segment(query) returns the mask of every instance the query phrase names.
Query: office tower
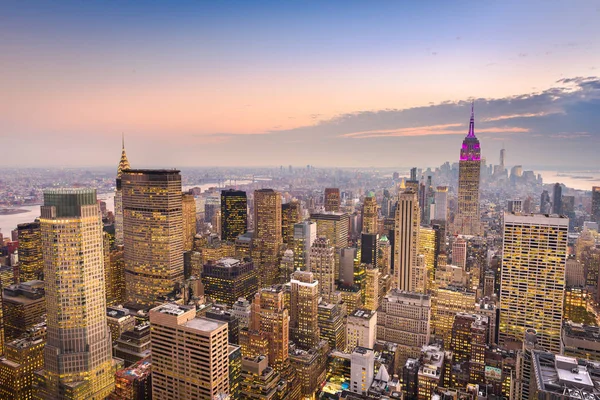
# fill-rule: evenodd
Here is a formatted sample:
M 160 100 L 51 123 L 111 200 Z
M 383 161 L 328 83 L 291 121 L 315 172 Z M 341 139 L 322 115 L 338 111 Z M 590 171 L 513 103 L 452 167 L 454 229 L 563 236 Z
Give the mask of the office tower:
M 19 246 L 18 252 L 19 256 L 19 281 L 24 282 L 41 279 L 43 279 L 43 261 L 41 239 L 40 223 L 37 220 L 36 222 L 20 224 L 17 227 Z
M 456 238 L 456 239 L 452 245 L 452 265 L 455 265 L 463 269 L 466 269 L 467 251 L 467 243 L 464 239 L 460 238 Z
M 223 258 L 216 261 L 211 261 L 204 265 L 201 279 L 204 285 L 204 294 L 215 302 L 231 306 L 240 298 L 251 299 L 258 290 L 258 280 L 257 271 L 253 262 L 248 259 L 242 261 L 231 258 Z
M 448 186 L 437 186 L 436 191 L 434 196 L 435 206 L 434 221 L 447 221 L 447 206 Z
M 34 389 L 34 372 L 44 367 L 44 353 L 45 339 L 42 337 L 27 336 L 16 340 L 7 342 L 4 348 L 4 357 L 0 359 L 0 397 L 4 400 L 26 400 L 33 399 Z
M 382 235 L 379 240 L 378 248 L 379 246 L 378 260 L 377 264 L 383 275 L 389 275 L 391 272 L 393 249 L 391 242 L 387 235 Z
M 230 189 L 221 191 L 221 240 L 234 242 L 238 236 L 247 232 L 247 199 L 246 192 L 238 190 Z
M 374 267 L 378 267 L 379 244 L 380 242 L 378 233 L 367 234 L 363 233 L 361 236 L 361 241 L 360 262 L 364 264 L 370 264 L 374 266 Z
M 499 339 L 501 344 L 511 340 L 521 340 L 528 328 L 536 329 L 540 345 L 548 351 L 561 352 L 561 326 L 563 315 L 563 304 L 565 284 L 565 267 L 567 256 L 568 219 L 563 217 L 553 217 L 542 215 L 523 215 L 504 214 L 504 235 L 500 298 L 500 324 Z
M 321 302 L 318 306 L 318 324 L 321 341 L 327 341 L 331 349 L 343 350 L 346 345 L 346 329 L 345 325 L 346 309 L 344 304 L 339 302 L 331 303 Z
M 108 250 L 108 257 L 105 257 L 105 270 L 106 292 L 106 297 L 107 305 L 114 305 L 123 304 L 126 298 L 125 278 L 125 274 L 124 251 L 123 246 L 117 246 L 117 249 L 111 250 L 105 246 L 105 252 Z
M 270 366 L 282 375 L 282 379 L 287 380 L 293 387 L 296 378 L 292 369 L 290 369 L 288 346 L 289 346 L 289 313 L 284 303 L 285 299 L 284 287 L 280 285 L 262 289 L 254 296 L 249 327 L 240 331 L 240 343 L 243 357 L 257 357 L 263 355 L 268 356 Z
M 237 301 L 233 304 L 232 309 L 232 314 L 238 319 L 239 329 L 248 328 L 250 320 L 251 312 L 251 304 L 246 298 L 242 297 L 237 299 Z
M 282 205 L 282 233 L 283 243 L 288 244 L 288 246 L 292 246 L 294 237 L 294 226 L 302 221 L 301 207 L 299 201 L 294 200 L 290 202 Z
M 278 281 L 282 284 L 286 283 L 290 281 L 290 276 L 294 271 L 294 254 L 293 250 L 289 249 L 284 252 L 280 263 Z
M 273 400 L 280 399 L 282 388 L 279 386 L 287 382 L 281 380 L 280 374 L 271 367 L 269 365 L 267 356 L 262 355 L 252 357 L 243 357 L 241 361 L 240 387 L 238 399 L 243 400 L 252 400 L 256 399 L 267 400 Z
M 290 296 L 290 334 L 292 341 L 302 348 L 307 349 L 315 347 L 319 341 L 318 314 L 319 292 L 319 282 L 315 280 L 312 272 L 304 271 L 297 271 L 292 274 Z
M 152 394 L 151 372 L 152 364 L 150 357 L 146 357 L 133 365 L 117 371 L 115 377 L 115 391 L 111 394 L 107 400 L 141 400 L 150 399 Z
M 592 220 L 600 224 L 600 186 L 593 186 L 592 189 L 592 199 L 591 214 Z
M 124 142 L 124 135 L 122 141 L 122 152 L 120 161 L 118 166 L 116 180 L 116 186 L 114 199 L 115 235 L 115 244 L 120 245 L 124 244 L 124 230 L 123 203 L 122 180 L 123 172 L 131 168 L 125 151 Z
M 310 270 L 310 250 L 317 237 L 317 224 L 314 222 L 308 221 L 304 221 L 294 225 L 293 249 L 294 251 L 294 270 Z
M 339 282 L 340 286 L 347 287 L 352 287 L 354 283 L 355 264 L 360 261 L 358 258 L 358 250 L 354 247 L 349 247 L 341 249 L 339 257 Z
M 334 252 L 334 248 L 326 237 L 319 237 L 314 242 L 311 248 L 310 255 L 310 270 L 314 275 L 319 284 L 320 293 L 323 298 L 328 300 L 333 294 L 335 290 L 335 274 L 334 267 L 335 261 Z
M 294 370 L 298 380 L 297 384 L 300 390 L 299 398 L 304 399 L 313 399 L 316 393 L 321 387 L 326 378 L 327 356 L 329 352 L 329 347 L 326 341 L 321 340 L 315 349 L 306 350 L 290 347 L 290 359 L 291 365 Z M 294 399 L 291 395 L 290 400 Z
M 500 151 L 499 165 L 502 171 L 505 169 L 505 150 L 503 147 Z
M 326 188 L 324 194 L 324 207 L 326 212 L 339 212 L 340 210 L 341 201 L 340 192 L 339 188 Z
M 479 190 L 481 158 L 480 153 L 481 153 L 480 144 L 474 133 L 474 113 L 472 108 L 469 131 L 463 142 L 460 153 L 459 170 L 458 197 L 458 208 L 454 223 L 456 233 L 467 235 L 478 235 L 480 231 Z
M 44 281 L 31 281 L 18 284 L 11 285 L 3 289 L 2 304 L 2 308 L 4 332 L 4 339 L 6 343 L 23 336 L 27 331 L 43 321 L 43 317 L 46 313 L 46 307 L 44 285 Z
M 203 318 L 196 317 L 196 307 L 181 306 L 176 304 L 165 304 L 150 310 L 149 316 L 152 329 L 151 333 L 152 351 L 152 400 L 174 399 L 187 400 L 211 400 L 220 392 L 229 392 L 229 358 L 227 323 Z
M 380 304 L 381 297 L 380 294 L 380 286 L 381 274 L 380 269 L 371 266 L 367 266 L 366 270 L 365 287 L 365 298 L 364 307 L 365 309 L 374 311 L 377 310 Z
M 282 241 L 281 194 L 271 189 L 261 189 L 254 192 L 254 236 L 257 241 L 262 263 L 276 263 Z
M 552 213 L 555 214 L 559 215 L 563 213 L 562 206 L 562 188 L 560 184 L 559 183 L 555 183 L 553 190 L 552 209 Z
M 540 200 L 540 213 L 543 214 L 549 214 L 551 211 L 551 202 L 549 194 L 547 190 L 543 190 Z
M 364 347 L 369 349 L 373 349 L 376 340 L 377 322 L 377 311 L 373 311 L 359 308 L 347 316 L 346 333 L 346 352 L 353 352 L 356 347 Z
M 469 377 L 469 383 L 482 385 L 484 384 L 485 356 L 488 334 L 489 325 L 486 317 L 480 315 L 467 313 L 457 313 L 454 319 L 450 347 L 452 354 L 452 360 L 453 364 L 461 364 L 467 368 Z
M 435 193 L 432 184 L 432 176 L 428 174 L 426 183 L 423 187 L 422 198 L 420 201 L 421 206 L 421 219 L 423 224 L 429 225 L 434 218 L 435 212 Z
M 137 325 L 131 330 L 123 332 L 120 337 L 116 340 L 114 347 L 114 356 L 124 360 L 124 366 L 129 367 L 150 356 L 151 351 L 150 325 L 147 320 Z
M 45 292 L 47 313 L 47 341 L 45 349 L 45 379 L 48 398 L 57 399 L 103 399 L 114 389 L 114 373 L 111 340 L 106 317 L 102 223 L 95 189 L 50 189 L 44 192 L 44 204 L 41 208 L 40 221 L 44 259 Z
M 225 322 L 227 322 L 228 326 L 228 343 L 233 344 L 239 344 L 239 321 L 235 315 L 230 311 L 228 306 L 221 305 L 215 304 L 211 305 L 202 310 L 204 314 L 199 315 L 207 318 Z
M 416 192 L 408 190 L 399 195 L 398 205 L 396 210 L 395 237 L 395 271 L 397 279 L 397 286 L 400 290 L 407 291 L 414 291 L 416 282 L 420 280 L 415 275 L 416 271 L 420 221 L 420 214 Z
M 403 365 L 407 358 L 419 358 L 421 347 L 428 344 L 430 340 L 431 306 L 431 299 L 429 295 L 418 293 L 403 292 L 393 288 L 383 299 L 382 304 L 378 312 L 377 323 L 377 339 L 395 343 L 399 345 L 397 351 L 399 353 L 400 365 Z
M 329 238 L 331 245 L 336 249 L 335 276 L 339 276 L 339 251 L 348 246 L 349 234 L 349 216 L 345 213 L 314 213 L 310 215 L 310 221 L 317 223 L 317 236 Z
M 484 281 L 484 294 L 483 292 L 484 297 L 486 297 L 490 298 L 496 293 L 495 288 L 495 281 L 496 283 L 495 275 L 494 271 L 489 270 L 485 272 Z
M 229 357 L 228 355 L 229 363 L 229 384 L 230 388 L 229 393 L 231 399 L 235 399 L 240 398 L 240 388 L 242 377 L 241 378 L 242 368 L 242 358 L 241 347 L 230 344 L 228 346 Z
M 374 378 L 374 363 L 375 355 L 372 348 L 358 347 L 353 350 L 351 356 L 351 368 L 350 391 L 357 394 L 366 395 L 370 388 Z
M 418 254 L 423 256 L 423 261 L 425 266 L 427 278 L 425 289 L 428 290 L 433 286 L 433 282 L 435 278 L 435 272 L 437 265 L 437 258 L 439 255 L 439 231 L 434 228 L 420 226 L 419 231 Z
M 183 229 L 181 176 L 178 170 L 135 170 L 129 169 L 122 174 L 125 276 L 126 288 L 126 302 L 134 308 L 150 308 L 174 289 L 175 285 L 183 279 Z
M 362 234 L 374 234 L 378 233 L 378 207 L 377 202 L 375 197 L 372 193 L 371 195 L 365 198 L 363 203 L 362 212 Z
M 116 341 L 124 332 L 133 330 L 135 326 L 135 318 L 131 315 L 129 315 L 129 311 L 123 307 L 117 306 L 111 306 L 106 309 L 107 320 L 107 324 L 111 333 L 112 341 Z
M 474 312 L 476 308 L 477 296 L 476 292 L 463 287 L 449 286 L 438 288 L 436 296 L 436 301 L 432 308 L 432 325 L 436 338 L 442 339 L 446 347 L 450 344 L 451 338 L 452 328 L 455 316 L 458 312 L 465 312 L 469 313 Z
M 194 238 L 196 234 L 196 204 L 195 199 L 193 195 L 184 193 L 182 196 L 182 208 L 183 230 L 184 237 L 183 242 L 184 251 L 190 251 L 192 250 Z

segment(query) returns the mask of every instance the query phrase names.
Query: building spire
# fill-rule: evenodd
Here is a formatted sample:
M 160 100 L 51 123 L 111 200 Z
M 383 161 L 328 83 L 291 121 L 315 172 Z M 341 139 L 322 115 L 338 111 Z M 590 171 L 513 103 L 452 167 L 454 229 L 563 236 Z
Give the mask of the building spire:
M 124 170 L 130 169 L 130 164 L 127 157 L 124 144 L 124 133 L 122 133 L 122 152 L 120 161 L 118 167 L 117 174 L 117 178 L 120 178 Z
M 474 100 L 472 101 L 471 114 L 469 130 L 467 137 L 468 138 L 475 138 L 474 127 Z

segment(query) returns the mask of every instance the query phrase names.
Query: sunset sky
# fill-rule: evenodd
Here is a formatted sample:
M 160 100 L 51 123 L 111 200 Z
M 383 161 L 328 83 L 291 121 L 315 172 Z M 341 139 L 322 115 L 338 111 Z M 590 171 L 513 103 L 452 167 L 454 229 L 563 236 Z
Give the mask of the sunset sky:
M 270 1 L 28 2 L 4 2 L 0 14 L 0 131 L 3 166 L 111 166 L 119 162 L 121 133 L 125 133 L 128 154 L 133 167 L 306 165 L 352 167 L 433 166 L 458 159 L 460 143 L 467 131 L 471 100 L 475 99 L 476 131 L 488 162 L 497 163 L 499 149 L 505 144 L 509 165 L 600 168 L 600 2 L 580 1 L 424 2 L 358 1 Z

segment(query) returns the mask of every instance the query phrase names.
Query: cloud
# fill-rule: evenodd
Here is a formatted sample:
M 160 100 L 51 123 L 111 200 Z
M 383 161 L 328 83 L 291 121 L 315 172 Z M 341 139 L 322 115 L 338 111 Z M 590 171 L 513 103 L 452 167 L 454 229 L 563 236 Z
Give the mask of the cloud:
M 411 128 L 406 128 L 394 130 L 370 131 L 357 132 L 340 135 L 342 137 L 348 137 L 357 139 L 361 139 L 381 137 L 402 137 L 415 136 L 438 135 L 465 135 L 466 124 L 453 124 L 426 126 Z M 526 128 L 512 127 L 490 127 L 478 130 L 479 133 L 522 133 L 530 131 Z M 449 129 L 447 128 L 461 127 L 461 129 Z
M 505 115 L 501 115 L 499 116 L 486 118 L 482 119 L 482 122 L 492 122 L 506 120 L 521 118 L 527 118 L 540 117 L 548 115 L 555 113 L 558 113 L 558 111 L 555 112 L 551 111 L 547 111 L 549 112 L 529 113 L 521 114 Z

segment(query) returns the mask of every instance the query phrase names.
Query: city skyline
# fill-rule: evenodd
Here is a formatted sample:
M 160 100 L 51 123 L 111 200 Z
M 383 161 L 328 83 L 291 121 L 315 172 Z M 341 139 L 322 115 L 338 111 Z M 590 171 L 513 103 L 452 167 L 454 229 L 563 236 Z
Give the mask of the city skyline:
M 8 138 L 25 137 L 32 140 L 14 140 L 14 151 L 3 157 L 3 165 L 56 166 L 108 166 L 122 133 L 126 134 L 129 156 L 140 167 L 228 166 L 233 158 L 242 166 L 295 165 L 386 167 L 439 164 L 456 157 L 451 145 L 468 132 L 468 102 L 475 100 L 476 122 L 487 162 L 496 162 L 503 143 L 507 149 L 507 164 L 542 165 L 570 168 L 587 167 L 599 140 L 597 107 L 600 103 L 600 30 L 596 23 L 600 10 L 593 2 L 580 2 L 576 9 L 566 2 L 548 3 L 535 2 L 522 3 L 437 5 L 435 14 L 423 5 L 411 5 L 342 3 L 293 5 L 266 2 L 253 6 L 240 2 L 200 3 L 183 2 L 177 7 L 155 4 L 101 5 L 68 3 L 13 7 L 0 17 L 0 32 L 10 39 L 0 45 L 4 55 L 0 89 L 9 94 L 0 100 L 0 131 Z M 513 29 L 501 29 L 510 19 Z M 416 147 L 427 152 L 404 151 Z M 538 155 L 527 150 L 532 147 L 540 150 Z M 250 150 L 254 157 L 241 157 Z

